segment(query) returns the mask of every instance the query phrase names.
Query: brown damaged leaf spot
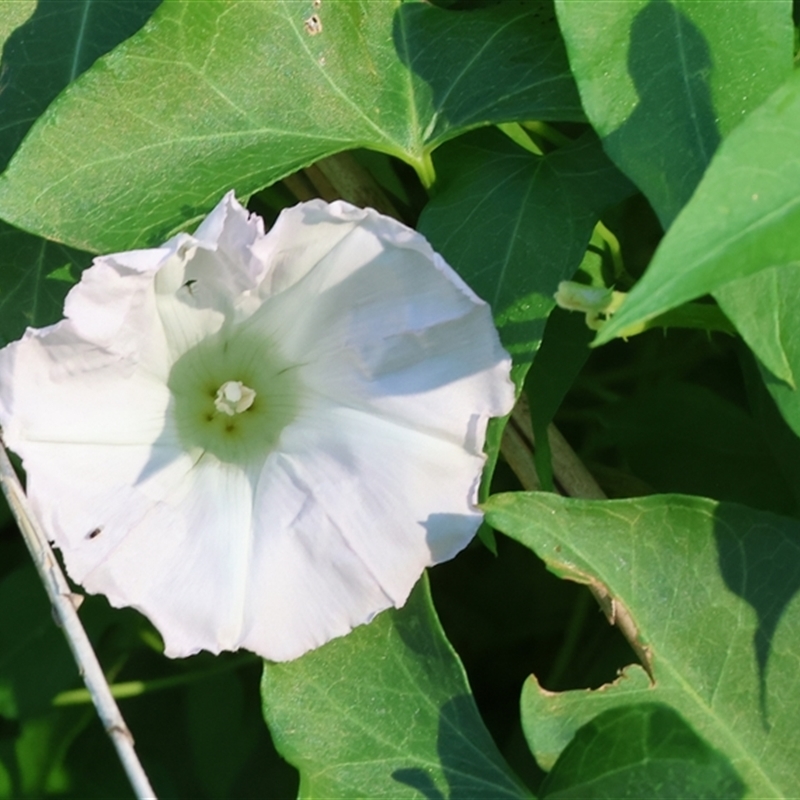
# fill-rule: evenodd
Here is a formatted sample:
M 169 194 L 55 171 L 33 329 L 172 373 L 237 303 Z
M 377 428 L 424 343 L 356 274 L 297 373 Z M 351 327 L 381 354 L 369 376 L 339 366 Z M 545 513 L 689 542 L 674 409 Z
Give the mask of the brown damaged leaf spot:
M 313 14 L 304 21 L 304 26 L 307 33 L 312 36 L 322 33 L 322 24 L 320 16 L 317 14 Z
M 650 647 L 642 642 L 637 628 L 632 616 L 626 606 L 611 595 L 606 586 L 594 577 L 576 568 L 574 564 L 552 561 L 548 559 L 547 564 L 549 570 L 563 579 L 586 585 L 592 593 L 606 616 L 610 624 L 617 626 L 630 644 L 648 675 L 652 684 L 656 684 L 653 674 L 653 653 Z
M 635 676 L 630 673 L 631 668 L 636 669 L 640 668 L 640 665 L 630 664 L 619 671 L 617 677 L 612 681 L 595 688 L 591 688 L 574 690 L 570 690 L 568 694 L 574 694 L 581 691 L 587 695 L 592 695 L 603 694 L 618 688 L 624 683 L 635 680 Z M 567 692 L 561 691 L 552 691 L 547 689 L 540 684 L 535 674 L 531 674 L 527 680 L 531 682 L 535 687 L 538 694 L 544 698 L 556 698 L 567 694 Z M 648 673 L 651 683 L 650 689 L 654 687 L 654 682 Z
M 652 649 L 641 641 L 638 630 L 632 616 L 626 606 L 611 595 L 605 585 L 593 578 L 588 581 L 587 585 L 605 614 L 610 624 L 617 626 L 636 653 L 640 660 L 652 683 L 655 684 L 652 665 L 653 658 Z

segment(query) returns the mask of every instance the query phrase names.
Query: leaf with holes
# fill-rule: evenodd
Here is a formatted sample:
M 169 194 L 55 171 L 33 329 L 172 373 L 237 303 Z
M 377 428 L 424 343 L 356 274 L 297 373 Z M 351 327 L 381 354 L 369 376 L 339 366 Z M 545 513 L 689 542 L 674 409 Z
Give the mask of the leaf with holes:
M 485 505 L 488 522 L 536 552 L 557 575 L 592 586 L 605 603 L 607 611 L 637 649 L 650 676 L 638 665 L 631 666 L 618 681 L 597 691 L 545 692 L 532 677 L 525 685 L 522 698 L 523 726 L 538 762 L 548 770 L 579 728 L 605 710 L 636 703 L 660 703 L 675 709 L 711 747 L 725 755 L 747 787 L 746 798 L 787 798 L 795 794 L 800 745 L 795 734 L 800 675 L 797 667 L 796 644 L 800 629 L 800 524 L 795 520 L 700 498 L 669 495 L 622 501 L 578 501 L 547 494 L 494 495 Z
M 541 3 L 504 5 L 472 12 L 451 12 L 421 4 L 403 4 L 398 0 L 327 0 L 322 4 L 277 0 L 267 3 L 180 0 L 163 4 L 142 31 L 100 61 L 61 96 L 39 120 L 0 181 L 0 217 L 21 228 L 92 251 L 129 249 L 166 239 L 171 232 L 204 214 L 231 186 L 245 196 L 328 154 L 360 146 L 396 155 L 412 165 L 430 182 L 430 152 L 440 143 L 471 127 L 521 118 L 581 119 L 583 115 L 554 18 Z M 498 80 L 506 90 L 498 97 Z

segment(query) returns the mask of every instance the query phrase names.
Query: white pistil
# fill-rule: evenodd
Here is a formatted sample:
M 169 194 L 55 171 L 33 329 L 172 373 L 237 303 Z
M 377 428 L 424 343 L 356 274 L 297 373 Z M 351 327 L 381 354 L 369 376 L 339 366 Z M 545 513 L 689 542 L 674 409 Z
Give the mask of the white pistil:
M 227 381 L 221 386 L 217 392 L 214 403 L 217 410 L 229 416 L 233 416 L 238 413 L 244 412 L 251 407 L 255 399 L 256 395 L 255 391 L 249 387 L 245 386 L 241 381 Z

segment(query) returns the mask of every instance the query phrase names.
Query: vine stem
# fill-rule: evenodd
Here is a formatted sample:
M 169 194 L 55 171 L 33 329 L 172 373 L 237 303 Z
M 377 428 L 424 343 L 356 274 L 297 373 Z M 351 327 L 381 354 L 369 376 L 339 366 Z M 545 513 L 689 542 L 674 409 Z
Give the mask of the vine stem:
M 512 413 L 511 420 L 504 433 L 501 451 L 526 491 L 540 491 L 539 481 L 533 466 L 533 449 L 535 445 L 527 397 L 522 393 Z M 554 475 L 563 495 L 575 498 L 597 500 L 608 499 L 601 487 L 557 428 L 551 423 L 547 430 L 548 441 L 551 449 Z M 651 653 L 639 639 L 636 627 L 628 610 L 614 598 L 600 582 L 588 582 L 587 587 L 605 614 L 610 624 L 616 625 L 639 657 L 642 665 L 653 682 Z M 569 631 L 566 646 L 567 652 L 576 645 L 572 638 L 578 635 Z
M 517 476 L 524 490 L 529 491 L 539 491 L 541 487 L 533 463 L 533 451 L 535 443 L 527 396 L 522 392 L 512 413 L 511 419 L 504 433 L 501 449 L 504 456 Z M 547 430 L 549 444 L 552 456 L 554 477 L 566 496 L 577 498 L 588 499 L 607 499 L 605 494 L 595 479 L 554 424 L 550 423 Z
M 72 592 L 43 530 L 32 511 L 27 497 L 10 461 L 4 444 L 0 438 L 0 483 L 50 600 L 55 618 L 65 635 L 87 689 L 91 696 L 99 717 L 116 750 L 138 800 L 155 800 L 156 796 L 135 751 L 133 738 L 115 701 L 93 648 L 77 613 L 82 597 Z
M 547 435 L 552 455 L 553 473 L 561 494 L 574 498 L 596 500 L 608 499 L 601 487 L 553 423 L 548 426 Z M 652 656 L 648 648 L 640 641 L 637 630 L 629 611 L 611 595 L 605 586 L 597 581 L 585 583 L 605 614 L 610 624 L 616 625 L 639 657 L 642 665 L 653 682 Z M 516 425 L 516 433 L 511 432 L 510 439 L 517 438 L 516 446 L 504 436 L 502 450 L 526 491 L 538 491 L 538 476 L 535 484 L 528 480 L 526 471 L 516 471 L 515 465 L 520 459 L 520 443 L 528 448 L 527 459 L 532 462 L 535 444 L 527 396 L 522 392 L 510 419 Z M 575 644 L 568 641 L 566 646 L 571 647 Z M 511 424 L 505 429 L 508 433 Z

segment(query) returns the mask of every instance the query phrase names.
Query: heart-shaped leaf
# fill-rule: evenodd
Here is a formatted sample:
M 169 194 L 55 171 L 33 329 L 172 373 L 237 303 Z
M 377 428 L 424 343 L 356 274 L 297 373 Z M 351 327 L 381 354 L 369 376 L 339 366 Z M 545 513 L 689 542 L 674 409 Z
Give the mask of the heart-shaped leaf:
M 800 627 L 800 522 L 742 506 L 670 494 L 624 501 L 578 501 L 547 494 L 494 495 L 486 504 L 488 522 L 536 552 L 557 575 L 592 586 L 609 613 L 639 652 L 650 676 L 635 665 L 619 681 L 596 691 L 545 692 L 531 677 L 523 691 L 523 724 L 530 744 L 541 766 L 549 769 L 579 727 L 609 708 L 644 702 L 665 704 L 678 712 L 711 747 L 725 755 L 746 785 L 748 798 L 790 798 L 796 791 L 800 744 L 795 734 L 800 680 L 795 653 Z
M 425 578 L 419 583 L 403 609 L 386 611 L 369 624 L 295 661 L 283 664 L 265 664 L 262 691 L 265 716 L 278 751 L 301 772 L 300 798 L 359 798 L 484 798 L 494 800 L 530 797 L 502 760 L 480 718 L 460 663 L 438 624 Z
M 438 144 L 471 127 L 520 118 L 581 119 L 580 105 L 554 17 L 542 14 L 542 3 L 502 5 L 472 12 L 451 12 L 421 4 L 401 4 L 400 0 L 326 0 L 321 4 L 279 0 L 269 2 L 177 0 L 163 4 L 142 31 L 101 60 L 66 91 L 40 119 L 0 180 L 0 217 L 18 227 L 92 251 L 112 251 L 156 243 L 208 210 L 231 186 L 245 196 L 328 154 L 362 146 L 398 156 L 414 166 L 426 182 L 432 181 L 430 153 Z M 507 91 L 497 96 L 498 79 Z

